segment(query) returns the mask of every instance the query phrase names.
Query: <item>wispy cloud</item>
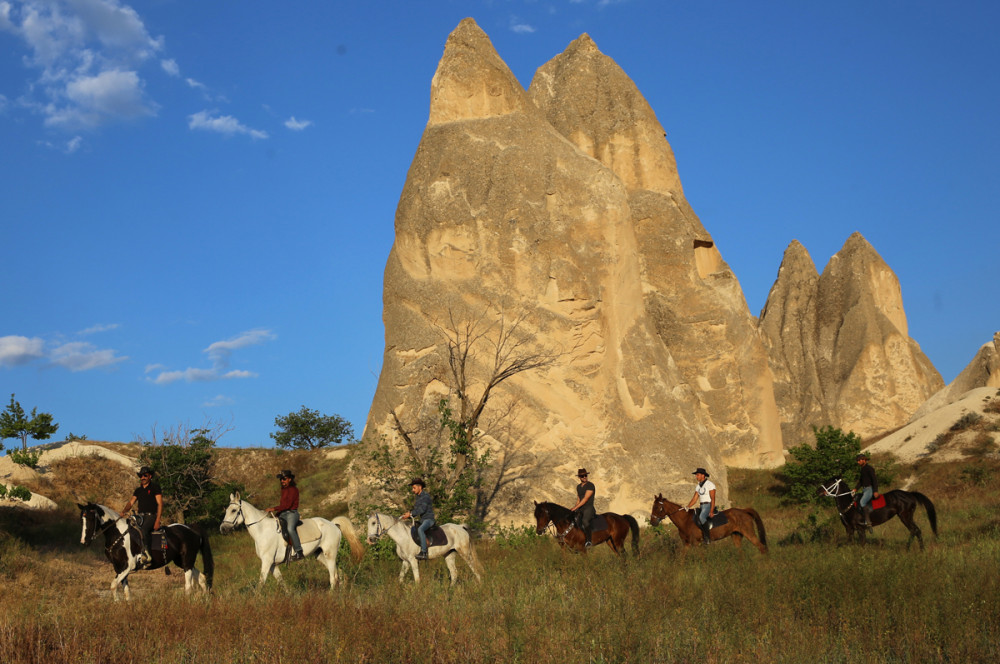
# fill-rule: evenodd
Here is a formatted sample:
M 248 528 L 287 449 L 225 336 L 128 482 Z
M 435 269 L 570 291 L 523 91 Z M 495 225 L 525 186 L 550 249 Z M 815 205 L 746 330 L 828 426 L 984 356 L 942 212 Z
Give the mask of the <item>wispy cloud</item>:
M 175 77 L 180 77 L 180 70 L 179 66 L 175 60 L 171 59 L 164 59 L 160 61 L 162 69 L 169 75 Z
M 220 394 L 202 403 L 202 407 L 217 407 L 235 404 L 235 399 L 222 394 Z
M 76 136 L 68 141 L 67 142 L 65 148 L 65 152 L 68 154 L 72 154 L 78 150 L 81 146 L 83 142 L 83 138 L 80 136 Z
M 155 115 L 158 106 L 145 95 L 144 84 L 138 73 L 140 66 L 163 48 L 163 38 L 152 38 L 136 11 L 116 0 L 74 0 L 67 2 L 28 0 L 20 3 L 0 2 L 0 28 L 22 38 L 30 53 L 21 60 L 37 76 L 30 86 L 32 95 L 41 95 L 25 101 L 25 106 L 43 114 L 46 125 L 70 130 L 91 129 L 109 122 Z
M 80 331 L 78 334 L 82 335 L 86 335 L 109 331 L 119 328 L 119 324 L 115 323 L 113 324 L 98 324 Z
M 509 29 L 513 32 L 520 34 L 528 34 L 536 32 L 536 28 L 529 24 L 522 22 L 518 17 L 512 16 L 509 23 Z
M 36 337 L 32 338 L 11 335 L 0 337 L 0 367 L 9 367 L 27 364 L 44 356 L 44 343 L 42 339 Z
M 156 384 L 168 384 L 180 381 L 191 382 L 206 382 L 210 381 L 252 378 L 259 374 L 244 370 L 230 370 L 229 368 L 233 352 L 245 348 L 276 339 L 277 335 L 267 329 L 255 329 L 243 333 L 233 338 L 212 343 L 203 351 L 214 365 L 210 368 L 188 368 L 184 370 L 167 371 L 162 365 L 151 365 L 146 367 L 146 373 L 159 372 L 151 381 Z
M 87 342 L 69 342 L 55 348 L 51 351 L 50 357 L 53 363 L 76 372 L 111 366 L 128 359 L 124 356 L 117 356 L 114 350 L 108 349 L 97 349 L 94 345 Z
M 292 115 L 284 124 L 285 127 L 294 131 L 300 131 L 307 128 L 313 124 L 311 120 L 298 120 Z
M 203 110 L 188 117 L 190 129 L 210 131 L 229 136 L 237 134 L 248 135 L 255 139 L 268 139 L 268 134 L 264 131 L 253 129 L 244 125 L 232 116 L 219 116 L 213 117 L 211 112 Z

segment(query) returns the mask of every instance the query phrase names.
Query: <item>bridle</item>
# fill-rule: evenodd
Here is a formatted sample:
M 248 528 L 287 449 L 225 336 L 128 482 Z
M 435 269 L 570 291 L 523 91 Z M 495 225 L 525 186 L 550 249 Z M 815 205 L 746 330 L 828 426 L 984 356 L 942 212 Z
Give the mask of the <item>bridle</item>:
M 373 515 L 375 519 L 376 525 L 376 530 L 374 536 L 370 536 L 369 539 L 373 541 L 379 539 L 382 534 L 386 532 L 394 526 L 399 521 L 395 519 L 392 524 L 388 527 L 384 527 L 381 523 L 380 515 L 378 512 L 374 512 Z
M 230 506 L 237 505 L 238 508 L 237 515 L 232 522 L 228 522 L 224 518 L 223 523 L 229 524 L 235 529 L 239 525 L 236 523 L 237 517 L 242 518 L 244 526 L 248 528 L 264 520 L 265 516 L 252 523 L 247 523 L 245 515 L 243 511 L 242 500 L 230 502 Z
M 843 478 L 837 478 L 833 483 L 828 486 L 821 484 L 820 486 L 826 496 L 833 497 L 839 514 L 844 521 L 846 519 L 845 514 L 854 506 L 854 501 L 852 500 L 846 510 L 842 510 L 840 501 L 836 499 L 846 496 L 853 496 L 854 492 L 849 489 L 839 493 L 834 493 L 834 491 L 839 491 L 843 482 Z
M 659 518 L 656 524 L 652 524 L 652 514 L 650 520 L 652 525 L 657 525 L 664 520 L 672 517 L 679 512 L 686 509 L 678 504 L 677 509 L 676 509 L 668 514 L 664 514 L 663 516 Z M 654 501 L 654 506 L 663 502 L 669 502 L 664 499 L 655 498 Z
M 574 518 L 568 518 L 566 529 L 560 533 L 558 526 L 555 524 L 555 520 L 546 506 L 543 510 L 548 521 L 544 529 L 546 532 L 551 528 L 556 538 L 560 540 L 564 540 L 566 536 L 570 533 L 574 526 Z

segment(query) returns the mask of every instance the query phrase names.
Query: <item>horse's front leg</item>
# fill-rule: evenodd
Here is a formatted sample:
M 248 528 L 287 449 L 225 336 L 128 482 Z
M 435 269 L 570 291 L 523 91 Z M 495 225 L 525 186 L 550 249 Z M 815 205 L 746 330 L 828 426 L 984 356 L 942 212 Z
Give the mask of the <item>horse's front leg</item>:
M 262 590 L 268 577 L 273 571 L 277 580 L 281 582 L 280 573 L 277 569 L 277 566 L 274 562 L 262 559 L 261 571 L 259 581 L 257 587 L 258 591 Z
M 445 557 L 446 564 L 449 571 L 452 587 L 456 584 L 458 574 L 456 560 L 457 555 L 453 552 Z
M 132 570 L 131 565 L 127 565 L 125 569 L 118 573 L 116 575 L 112 581 L 110 588 L 112 592 L 113 601 L 118 601 L 118 589 L 120 585 L 122 587 L 125 599 L 128 602 L 131 598 L 131 594 L 127 579 Z
M 399 583 L 404 583 L 406 574 L 410 566 L 410 562 L 404 558 L 402 561 L 401 570 L 399 576 Z M 414 567 L 416 566 L 414 563 Z

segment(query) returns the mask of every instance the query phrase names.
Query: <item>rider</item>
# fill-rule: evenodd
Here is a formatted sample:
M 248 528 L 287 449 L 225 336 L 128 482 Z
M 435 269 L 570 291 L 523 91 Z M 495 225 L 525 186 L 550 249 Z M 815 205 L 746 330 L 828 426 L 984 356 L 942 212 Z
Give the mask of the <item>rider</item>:
M 877 480 L 875 470 L 869 463 L 869 458 L 867 454 L 863 452 L 858 454 L 856 458 L 860 469 L 860 475 L 855 491 L 862 490 L 862 495 L 858 502 L 864 521 L 864 526 L 870 530 L 872 529 L 871 514 L 873 510 L 871 503 L 873 499 L 879 496 Z
M 416 495 L 415 504 L 411 510 L 403 514 L 401 518 L 406 519 L 412 517 L 421 521 L 418 530 L 420 542 L 420 552 L 415 557 L 419 560 L 428 560 L 428 553 L 427 532 L 435 523 L 435 519 L 432 498 L 425 488 L 425 481 L 421 478 L 415 478 L 410 484 L 412 492 Z
M 152 547 L 152 531 L 160 529 L 163 506 L 162 490 L 159 484 L 153 480 L 154 471 L 149 466 L 142 466 L 137 474 L 140 479 L 140 486 L 135 489 L 132 496 L 120 513 L 124 519 L 133 505 L 137 505 L 138 514 L 137 525 L 140 531 L 143 549 L 139 559 L 139 565 L 144 567 L 150 564 L 151 560 L 150 551 Z
M 294 551 L 289 561 L 297 561 L 303 559 L 303 553 L 297 529 L 300 520 L 298 511 L 299 499 L 299 492 L 294 480 L 295 474 L 286 469 L 276 475 L 281 485 L 281 493 L 279 506 L 267 508 L 265 512 L 277 513 L 278 518 L 282 520 Z
M 693 497 L 686 508 L 690 508 L 700 501 L 700 507 L 695 513 L 695 522 L 703 532 L 703 544 L 709 544 L 710 540 L 708 522 L 715 508 L 716 492 L 716 486 L 708 479 L 710 475 L 704 468 L 699 467 L 692 474 L 696 476 L 698 482 Z
M 577 475 L 579 482 L 577 488 L 578 502 L 571 510 L 575 512 L 579 511 L 580 517 L 580 527 L 583 531 L 585 535 L 585 546 L 589 548 L 592 544 L 591 540 L 592 536 L 591 525 L 596 515 L 594 504 L 594 499 L 596 491 L 594 484 L 588 481 L 588 471 L 584 468 L 579 468 Z

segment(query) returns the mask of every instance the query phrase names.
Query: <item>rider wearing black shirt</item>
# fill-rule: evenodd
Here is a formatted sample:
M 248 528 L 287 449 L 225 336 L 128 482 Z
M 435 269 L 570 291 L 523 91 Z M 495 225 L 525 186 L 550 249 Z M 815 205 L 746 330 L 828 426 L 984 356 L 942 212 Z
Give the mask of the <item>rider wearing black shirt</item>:
M 136 488 L 128 502 L 120 513 L 124 518 L 135 503 L 138 513 L 137 525 L 141 533 L 143 549 L 139 564 L 147 565 L 151 562 L 150 552 L 152 545 L 152 531 L 160 529 L 163 506 L 162 492 L 160 485 L 152 479 L 154 472 L 149 466 L 143 466 L 137 473 L 140 479 L 140 486 Z
M 591 546 L 591 525 L 596 515 L 594 504 L 594 499 L 596 491 L 594 484 L 588 481 L 588 474 L 586 468 L 580 468 L 577 475 L 579 482 L 577 488 L 578 502 L 571 510 L 580 513 L 580 527 L 583 531 L 585 535 L 585 547 Z

